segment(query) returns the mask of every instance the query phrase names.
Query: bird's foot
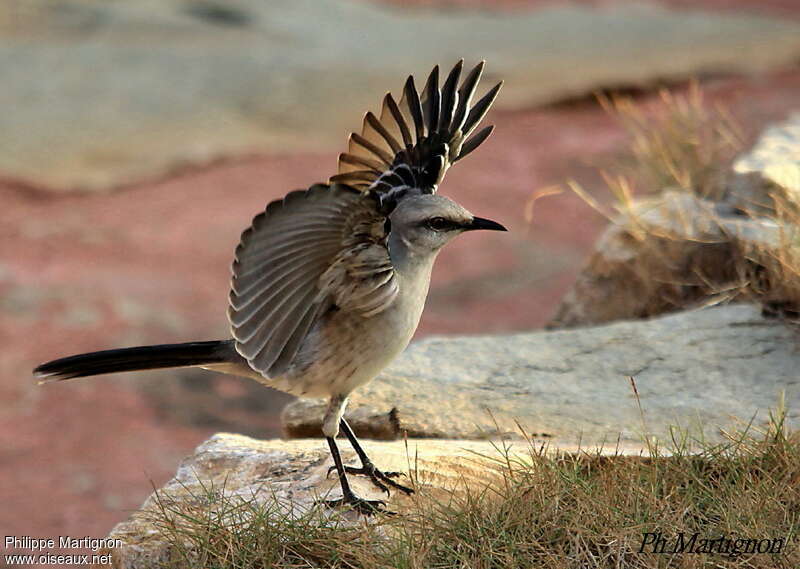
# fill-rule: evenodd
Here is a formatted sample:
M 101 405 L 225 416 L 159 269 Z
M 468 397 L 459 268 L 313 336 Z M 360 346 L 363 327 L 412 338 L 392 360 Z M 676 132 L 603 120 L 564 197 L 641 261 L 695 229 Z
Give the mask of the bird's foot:
M 403 492 L 408 495 L 414 493 L 413 489 L 397 483 L 392 479 L 404 475 L 400 472 L 383 472 L 376 468 L 372 462 L 368 461 L 360 467 L 344 466 L 346 473 L 357 475 L 364 475 L 368 476 L 373 484 L 388 495 L 390 494 L 387 484 L 392 487 Z M 335 466 L 329 469 L 328 476 L 335 470 Z
M 382 500 L 369 500 L 361 498 L 350 492 L 339 499 L 325 501 L 326 506 L 333 508 L 350 508 L 365 516 L 370 516 L 379 513 L 390 515 L 394 515 L 397 513 L 385 509 L 386 503 Z

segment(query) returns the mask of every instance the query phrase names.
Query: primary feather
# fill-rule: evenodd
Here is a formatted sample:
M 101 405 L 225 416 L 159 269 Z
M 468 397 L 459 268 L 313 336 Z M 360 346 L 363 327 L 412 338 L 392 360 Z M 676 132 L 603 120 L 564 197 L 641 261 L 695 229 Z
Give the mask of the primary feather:
M 348 150 L 339 157 L 338 173 L 331 178 L 331 182 L 345 183 L 362 191 L 374 191 L 379 194 L 382 202 L 390 202 L 403 197 L 397 192 L 412 189 L 419 193 L 434 193 L 448 168 L 480 145 L 491 133 L 493 126 L 474 132 L 498 94 L 502 83 L 498 83 L 472 106 L 472 101 L 484 69 L 484 61 L 476 65 L 459 85 L 464 60 L 453 66 L 440 90 L 438 65 L 430 74 L 421 93 L 416 89 L 413 76 L 409 77 L 404 86 L 400 103 L 389 92 L 384 98 L 380 118 L 369 112 L 365 115 L 361 133 L 353 133 L 349 139 Z

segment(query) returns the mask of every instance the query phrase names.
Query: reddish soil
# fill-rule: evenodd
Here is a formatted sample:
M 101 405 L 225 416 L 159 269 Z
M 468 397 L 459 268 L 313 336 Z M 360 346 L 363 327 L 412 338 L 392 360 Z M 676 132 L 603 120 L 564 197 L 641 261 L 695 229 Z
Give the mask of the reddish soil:
M 126 345 L 224 337 L 228 266 L 240 232 L 266 203 L 290 190 L 328 177 L 335 163 L 335 148 L 330 153 L 256 157 L 210 166 L 167 179 L 101 195 L 55 196 L 0 183 L 0 396 L 5 403 L 0 414 L 0 458 L 3 464 L 0 524 L 6 535 L 100 537 L 173 474 L 179 461 L 218 427 L 181 419 L 179 408 L 192 405 L 191 396 L 159 391 L 159 384 L 175 385 L 172 372 L 151 374 L 145 383 L 156 390 L 142 390 L 136 377 L 105 378 L 37 387 L 29 375 L 35 364 L 65 354 Z M 529 227 L 522 214 L 526 201 L 537 190 L 573 177 L 588 187 L 600 187 L 593 166 L 608 163 L 626 140 L 623 131 L 591 101 L 578 102 L 541 109 L 492 115 L 497 133 L 473 156 L 449 172 L 442 191 L 481 216 L 500 220 L 512 233 L 464 235 L 442 253 L 435 272 L 431 297 L 418 334 L 502 332 L 540 327 L 549 317 L 604 223 L 576 197 L 567 194 L 538 201 L 533 225 Z M 712 80 L 705 85 L 710 99 L 724 101 L 751 133 L 784 116 L 800 102 L 800 70 L 760 77 Z M 276 414 L 266 406 L 242 411 L 232 404 L 228 425 L 248 424 L 247 431 L 264 437 L 280 433 Z M 215 378 L 207 383 L 222 405 L 248 394 L 251 383 Z

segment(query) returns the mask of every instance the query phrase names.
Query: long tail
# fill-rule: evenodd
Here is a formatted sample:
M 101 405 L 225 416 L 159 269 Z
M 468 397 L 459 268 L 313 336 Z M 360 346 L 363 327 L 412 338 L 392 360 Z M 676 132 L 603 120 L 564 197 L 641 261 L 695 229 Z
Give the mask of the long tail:
M 232 340 L 155 345 L 108 350 L 70 356 L 45 363 L 34 369 L 34 376 L 42 383 L 110 373 L 180 367 L 200 366 L 229 363 L 237 357 Z

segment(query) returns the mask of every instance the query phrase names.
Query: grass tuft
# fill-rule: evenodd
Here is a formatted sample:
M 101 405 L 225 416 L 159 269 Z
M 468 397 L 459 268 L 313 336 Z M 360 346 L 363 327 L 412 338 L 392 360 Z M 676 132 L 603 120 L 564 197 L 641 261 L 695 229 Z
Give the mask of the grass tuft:
M 625 231 L 611 242 L 610 254 L 617 281 L 635 292 L 638 303 L 616 318 L 649 317 L 669 311 L 728 302 L 757 302 L 765 308 L 765 314 L 783 317 L 788 322 L 800 322 L 800 203 L 787 190 L 769 182 L 735 175 L 732 169 L 733 159 L 744 150 L 741 130 L 726 109 L 706 103 L 696 82 L 685 95 L 662 91 L 658 107 L 650 110 L 628 98 L 600 97 L 601 105 L 625 127 L 631 141 L 614 167 L 600 172 L 613 198 L 614 212 L 605 206 L 590 192 L 572 180 L 566 185 L 587 203 Z M 598 280 L 611 276 L 612 269 L 604 265 L 602 259 L 598 261 Z
M 601 94 L 598 98 L 603 108 L 620 122 L 629 135 L 630 144 L 614 169 L 618 178 L 628 180 L 640 193 L 657 193 L 667 189 L 678 189 L 696 194 L 700 197 L 717 201 L 723 197 L 733 160 L 743 149 L 744 137 L 738 124 L 724 107 L 707 105 L 698 82 L 692 82 L 686 94 L 676 94 L 666 89 L 659 91 L 659 103 L 655 112 L 648 112 L 629 97 L 610 98 Z
M 800 558 L 795 543 L 800 525 L 800 435 L 785 430 L 785 410 L 776 411 L 767 430 L 760 431 L 751 425 L 729 435 L 726 443 L 689 448 L 689 436 L 678 434 L 668 449 L 651 446 L 649 456 L 603 456 L 599 452 L 571 454 L 552 453 L 528 440 L 528 453 L 509 455 L 508 446 L 497 446 L 497 455 L 490 458 L 492 474 L 484 485 L 462 484 L 446 491 L 422 486 L 407 513 L 354 523 L 316 511 L 296 516 L 255 500 L 226 495 L 223 489 L 204 487 L 203 492 L 175 502 L 160 496 L 153 520 L 170 546 L 171 566 L 231 569 L 279 567 L 440 568 L 544 568 L 551 569 L 680 567 L 685 568 L 794 568 L 800 566 Z M 696 532 L 699 539 L 783 539 L 779 554 L 749 552 L 671 553 L 672 544 L 681 534 L 688 542 Z M 641 547 L 646 533 L 659 534 L 671 544 L 665 553 Z

